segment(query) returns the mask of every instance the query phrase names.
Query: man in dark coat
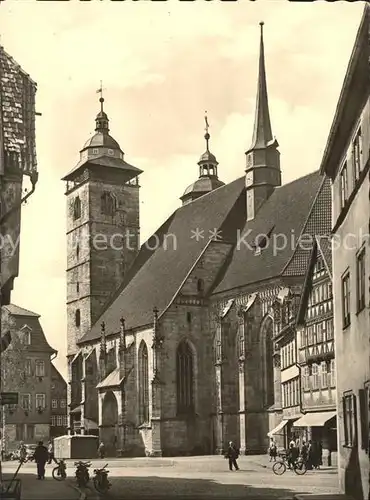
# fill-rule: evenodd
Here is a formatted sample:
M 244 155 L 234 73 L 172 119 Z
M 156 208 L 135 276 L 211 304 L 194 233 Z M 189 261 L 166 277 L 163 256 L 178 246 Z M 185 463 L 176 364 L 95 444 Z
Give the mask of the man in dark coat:
M 232 441 L 231 442 L 230 440 L 229 445 L 225 458 L 228 458 L 230 471 L 232 471 L 234 465 L 235 470 L 239 470 L 238 463 L 237 465 L 237 460 L 239 456 L 239 452 L 237 448 L 235 446 Z
M 38 445 L 35 450 L 34 454 L 34 458 L 37 465 L 37 472 L 38 478 L 39 480 L 44 479 L 45 479 L 45 465 L 48 460 L 49 456 L 47 448 L 44 446 L 42 441 L 39 441 Z

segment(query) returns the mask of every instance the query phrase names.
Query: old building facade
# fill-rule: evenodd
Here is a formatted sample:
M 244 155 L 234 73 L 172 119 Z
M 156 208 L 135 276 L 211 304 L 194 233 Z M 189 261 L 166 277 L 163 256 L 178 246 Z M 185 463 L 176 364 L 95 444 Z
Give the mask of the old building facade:
M 311 251 L 301 244 L 305 235 L 327 234 L 330 230 L 331 199 L 329 182 L 315 172 L 282 186 L 278 144 L 272 133 L 268 103 L 264 54 L 263 29 L 261 24 L 260 52 L 255 126 L 251 145 L 246 153 L 245 175 L 226 185 L 218 179 L 220 169 L 216 158 L 210 151 L 210 134 L 206 133 L 206 151 L 199 160 L 200 178 L 188 187 L 181 198 L 183 205 L 169 217 L 154 235 L 139 248 L 138 237 L 133 237 L 135 244 L 120 250 L 100 250 L 90 247 L 77 258 L 73 234 L 78 227 L 94 228 L 95 218 L 103 217 L 101 201 L 107 186 L 112 184 L 117 200 L 107 225 L 116 224 L 115 230 L 122 232 L 118 207 L 122 206 L 132 224 L 134 234 L 139 235 L 137 169 L 126 164 L 120 146 L 109 136 L 108 119 L 103 109 L 98 115 L 95 139 L 102 149 L 88 145 L 78 166 L 64 178 L 67 182 L 68 230 L 67 238 L 68 258 L 68 329 L 70 390 L 68 396 L 70 432 L 88 433 L 89 422 L 94 421 L 109 453 L 153 456 L 200 453 L 221 453 L 229 440 L 234 440 L 243 453 L 265 452 L 268 444 L 267 433 L 282 420 L 280 352 L 275 340 L 282 330 L 288 331 L 297 313 L 302 286 Z M 105 266 L 111 285 L 100 288 L 99 266 Z M 133 263 L 123 271 L 118 264 L 121 258 Z M 89 202 L 81 199 L 81 192 L 89 193 L 96 186 Z M 74 216 L 75 203 L 86 219 Z M 80 297 L 76 299 L 76 281 L 80 282 Z M 102 298 L 110 294 L 110 298 L 104 307 Z M 77 272 L 82 273 L 78 279 L 70 277 Z M 99 121 L 104 114 L 104 125 Z
M 63 377 L 54 365 L 51 362 L 51 381 L 50 396 L 51 402 L 50 407 L 51 411 L 50 420 L 50 437 L 52 438 L 67 434 L 68 423 L 67 416 L 67 384 Z
M 18 405 L 6 405 L 3 423 L 3 432 L 5 441 L 5 449 L 17 446 L 21 440 L 27 443 L 34 443 L 41 439 L 45 441 L 49 439 L 51 416 L 51 391 L 53 368 L 51 360 L 58 354 L 48 343 L 40 323 L 38 314 L 15 305 L 3 306 L 2 315 L 3 324 L 10 330 L 12 337 L 12 342 L 4 355 L 2 362 L 2 378 L 3 390 L 11 392 L 18 392 Z
M 341 490 L 360 500 L 369 497 L 369 420 L 370 356 L 369 335 L 370 329 L 369 294 L 370 254 L 369 248 L 370 218 L 369 190 L 370 148 L 370 69 L 369 65 L 370 27 L 370 7 L 366 5 L 334 118 L 321 168 L 332 181 L 333 209 L 332 231 L 334 240 L 333 254 L 334 327 L 338 416 L 337 424 L 338 430 L 339 474 Z

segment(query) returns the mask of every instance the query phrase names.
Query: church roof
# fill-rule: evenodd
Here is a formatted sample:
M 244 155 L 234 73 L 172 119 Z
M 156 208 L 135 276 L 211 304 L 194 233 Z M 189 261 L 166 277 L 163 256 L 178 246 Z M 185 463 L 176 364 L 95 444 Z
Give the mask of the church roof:
M 103 154 L 95 157 L 86 159 L 80 160 L 77 165 L 62 178 L 62 180 L 69 180 L 70 176 L 78 171 L 83 166 L 87 167 L 95 165 L 100 166 L 124 170 L 133 174 L 138 175 L 143 171 L 135 166 L 129 164 L 125 161 L 119 158 L 111 157 Z
M 190 193 L 206 193 L 211 191 L 219 187 L 224 185 L 224 183 L 214 176 L 203 176 L 196 180 L 195 182 L 188 186 L 184 192 L 183 197 Z
M 209 231 L 220 229 L 225 241 L 236 244 L 238 231 L 242 234 L 249 231 L 249 243 L 258 235 L 271 233 L 290 235 L 292 231 L 299 235 L 303 229 L 323 179 L 318 172 L 315 172 L 276 189 L 257 214 L 255 219 L 245 223 L 245 177 L 240 178 L 211 192 L 176 210 L 147 243 L 143 245 L 121 288 L 107 305 L 105 311 L 87 334 L 81 339 L 80 343 L 94 341 L 101 336 L 100 323 L 104 320 L 107 336 L 119 331 L 121 317 L 125 317 L 127 329 L 136 328 L 151 324 L 153 320 L 153 307 L 157 307 L 160 314 L 168 307 L 209 241 Z M 271 246 L 262 251 L 260 255 L 242 245 L 239 250 L 235 244 L 232 258 L 226 270 L 216 286 L 214 293 L 221 292 L 280 275 L 294 252 L 294 247 L 290 244 L 275 255 Z M 194 238 L 196 229 L 203 231 L 204 237 Z M 151 250 L 155 242 L 159 243 L 155 250 Z
M 235 246 L 233 255 L 228 268 L 213 293 L 225 292 L 252 283 L 279 276 L 294 252 L 296 243 L 303 229 L 323 179 L 317 171 L 277 188 L 257 212 L 255 219 L 247 222 L 240 233 L 239 244 Z M 256 255 L 256 244 L 261 237 L 266 237 L 267 241 L 266 248 L 262 249 L 260 253 Z M 287 244 L 283 245 L 283 240 L 287 238 Z
M 153 320 L 153 307 L 157 307 L 160 313 L 168 306 L 197 259 L 209 241 L 209 232 L 221 227 L 244 190 L 244 176 L 183 206 L 176 210 L 148 241 L 142 245 L 141 249 L 121 288 L 111 301 L 109 306 L 87 334 L 81 339 L 80 343 L 87 342 L 100 338 L 101 332 L 100 322 L 104 321 L 106 331 L 108 336 L 119 331 L 121 317 L 125 317 L 126 329 L 133 328 L 150 324 Z M 198 229 L 204 232 L 205 237 L 194 238 L 194 232 Z M 158 240 L 160 242 L 157 249 L 150 250 Z M 170 236 L 175 234 L 175 239 Z
M 84 145 L 83 149 L 87 148 L 88 147 L 103 147 L 115 149 L 121 149 L 117 141 L 111 136 L 107 133 L 99 131 L 93 135 L 93 136 L 88 139 Z
M 9 304 L 3 307 L 8 310 L 11 315 L 18 316 L 37 317 L 39 319 L 40 315 L 36 313 L 21 307 L 14 304 Z

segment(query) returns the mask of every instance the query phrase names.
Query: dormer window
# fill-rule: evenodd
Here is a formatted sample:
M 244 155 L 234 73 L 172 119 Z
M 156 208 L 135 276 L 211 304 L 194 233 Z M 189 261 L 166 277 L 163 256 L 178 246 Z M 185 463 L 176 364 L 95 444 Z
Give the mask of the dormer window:
M 200 293 L 204 291 L 204 283 L 203 279 L 198 279 L 197 284 L 197 291 Z
M 31 345 L 31 329 L 26 325 L 21 329 L 22 335 L 22 340 L 25 345 Z
M 75 221 L 81 217 L 81 201 L 79 197 L 77 196 L 74 201 L 73 210 L 73 215 Z
M 256 239 L 255 246 L 255 255 L 260 255 L 262 251 L 263 250 L 267 248 L 268 244 L 268 236 L 266 235 L 258 235 L 260 236 Z

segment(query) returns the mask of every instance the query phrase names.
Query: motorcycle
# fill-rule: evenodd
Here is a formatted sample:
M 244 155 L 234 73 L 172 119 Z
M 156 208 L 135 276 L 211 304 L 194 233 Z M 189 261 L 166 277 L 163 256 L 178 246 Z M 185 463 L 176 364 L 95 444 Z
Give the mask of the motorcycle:
M 109 471 L 105 469 L 108 465 L 107 463 L 103 468 L 99 469 L 95 469 L 94 472 L 93 483 L 95 488 L 98 492 L 103 494 L 108 492 L 111 486 L 111 484 L 108 479 L 108 475 Z
M 76 470 L 75 476 L 76 476 L 77 483 L 79 487 L 86 487 L 88 482 L 90 478 L 88 469 L 91 465 L 91 462 L 86 462 L 78 461 L 80 462 L 75 462 Z
M 58 463 L 58 464 L 52 471 L 52 476 L 55 480 L 60 481 L 64 480 L 67 476 L 66 471 L 66 465 L 64 459 L 61 459 Z

